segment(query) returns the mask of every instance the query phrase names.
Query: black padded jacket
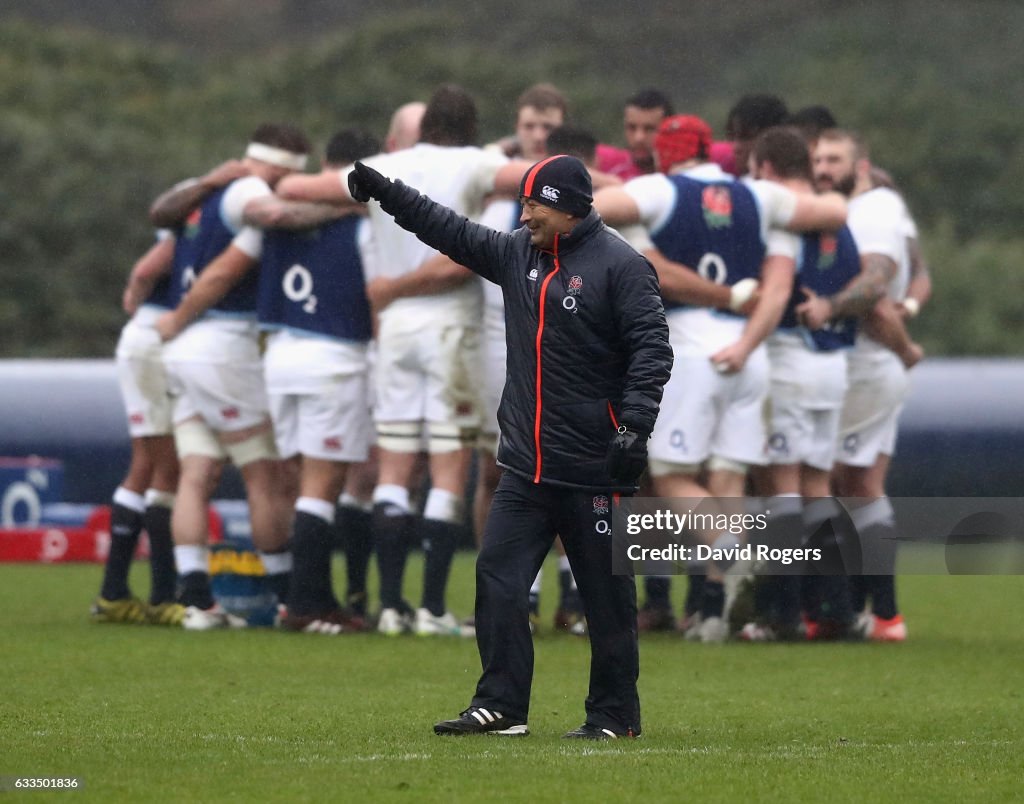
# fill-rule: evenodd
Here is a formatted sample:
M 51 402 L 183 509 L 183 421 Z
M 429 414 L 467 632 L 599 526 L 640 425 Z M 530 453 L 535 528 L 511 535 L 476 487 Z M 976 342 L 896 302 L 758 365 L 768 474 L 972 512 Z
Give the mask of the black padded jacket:
M 497 463 L 535 482 L 633 493 L 636 487 L 613 483 L 604 466 L 609 444 L 620 424 L 647 436 L 654 427 L 664 386 L 674 361 L 656 274 L 650 263 L 612 230 L 592 211 L 566 235 L 557 236 L 551 252 L 534 248 L 526 226 L 508 234 L 480 226 L 396 180 L 380 204 L 404 228 L 416 234 L 420 240 L 503 288 L 508 348 L 506 381 L 498 413 L 501 435 Z

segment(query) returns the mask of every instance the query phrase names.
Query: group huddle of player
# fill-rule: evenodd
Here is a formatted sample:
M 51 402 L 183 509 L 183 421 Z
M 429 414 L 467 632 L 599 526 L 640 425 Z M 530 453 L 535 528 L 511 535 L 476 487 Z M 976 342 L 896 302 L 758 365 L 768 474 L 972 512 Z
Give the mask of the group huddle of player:
M 757 567 L 754 615 L 738 634 L 727 625 L 733 576 L 754 569 L 715 561 L 691 563 L 683 617 L 675 618 L 667 577 L 647 577 L 639 630 L 679 629 L 696 641 L 840 638 L 905 639 L 906 628 L 895 601 L 893 519 L 884 484 L 910 368 L 923 355 L 904 327 L 928 299 L 931 284 L 907 207 L 856 133 L 841 129 L 823 106 L 792 112 L 775 96 L 744 96 L 731 110 L 721 140 L 699 116 L 677 113 L 665 93 L 645 89 L 625 101 L 624 148 L 601 143 L 572 117 L 565 95 L 549 83 L 529 87 L 516 102 L 514 135 L 480 147 L 474 99 L 453 84 L 398 109 L 382 143 L 356 125 L 342 129 L 327 143 L 320 172 L 306 172 L 311 143 L 293 124 L 265 124 L 253 133 L 243 156 L 169 189 L 149 210 L 159 237 L 131 271 L 123 302 L 131 317 L 116 353 L 133 445 L 132 465 L 112 501 L 112 548 L 92 617 L 98 621 L 159 623 L 200 630 L 244 624 L 215 601 L 209 581 L 208 507 L 224 465 L 233 462 L 245 482 L 255 548 L 281 604 L 280 627 L 297 632 L 342 633 L 373 628 L 384 634 L 472 635 L 473 624 L 449 612 L 445 599 L 452 559 L 468 517 L 480 534 L 500 475 L 498 413 L 505 378 L 506 344 L 502 292 L 401 229 L 378 205 L 353 199 L 346 177 L 357 160 L 500 232 L 521 226 L 520 184 L 530 167 L 555 153 L 576 156 L 590 168 L 596 212 L 651 261 L 658 273 L 674 356 L 639 493 L 678 498 L 713 498 L 726 514 L 741 510 L 749 493 L 773 499 L 768 526 L 779 549 L 799 549 L 837 513 L 835 496 L 856 500 L 849 514 L 871 567 L 860 574 L 803 577 L 779 571 L 770 560 Z M 585 635 L 586 619 L 564 554 L 555 627 Z M 127 586 L 128 569 L 143 527 L 149 535 L 153 583 L 149 601 L 137 600 Z M 402 597 L 408 552 L 417 545 L 424 550 L 423 597 L 416 607 Z M 709 530 L 696 536 L 722 556 L 744 536 Z M 347 588 L 339 600 L 332 582 L 332 550 L 344 545 Z M 376 556 L 380 603 L 367 600 L 367 576 Z M 539 612 L 540 574 L 531 589 L 531 610 Z M 575 294 L 558 301 L 571 315 Z

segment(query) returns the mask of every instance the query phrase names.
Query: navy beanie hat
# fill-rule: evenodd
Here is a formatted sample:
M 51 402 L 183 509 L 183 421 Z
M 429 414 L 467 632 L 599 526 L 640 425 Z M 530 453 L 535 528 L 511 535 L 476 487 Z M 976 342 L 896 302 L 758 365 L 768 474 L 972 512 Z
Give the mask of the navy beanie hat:
M 527 171 L 522 180 L 520 190 L 520 198 L 535 200 L 539 203 L 581 218 L 589 214 L 592 202 L 592 184 L 589 172 L 583 162 L 576 157 L 565 155 L 556 155 L 537 162 Z

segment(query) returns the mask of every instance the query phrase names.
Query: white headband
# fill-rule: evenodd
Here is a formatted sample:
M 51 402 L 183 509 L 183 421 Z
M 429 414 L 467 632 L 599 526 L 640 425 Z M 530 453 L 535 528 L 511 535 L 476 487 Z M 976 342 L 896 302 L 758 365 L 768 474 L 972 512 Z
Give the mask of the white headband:
M 256 142 L 249 142 L 246 151 L 246 156 L 275 166 L 300 171 L 305 169 L 307 162 L 307 155 L 299 154 L 280 148 Z

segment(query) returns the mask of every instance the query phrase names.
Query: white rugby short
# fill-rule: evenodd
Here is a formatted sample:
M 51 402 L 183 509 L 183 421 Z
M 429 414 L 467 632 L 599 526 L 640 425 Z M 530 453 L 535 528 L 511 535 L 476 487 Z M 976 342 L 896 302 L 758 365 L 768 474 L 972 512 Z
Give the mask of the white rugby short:
M 811 350 L 797 337 L 782 337 L 777 333 L 767 342 L 770 365 L 769 420 L 766 451 L 769 462 L 776 465 L 805 464 L 827 472 L 834 464 L 840 415 L 847 387 L 847 360 L 845 351 L 819 352 Z
M 164 347 L 164 360 L 172 393 L 175 397 L 174 422 L 179 423 L 199 415 L 214 432 L 229 432 L 247 429 L 268 421 L 269 415 L 258 336 L 254 327 L 235 330 L 203 326 L 201 321 L 189 327 L 180 335 Z
M 118 379 L 127 414 L 129 433 L 132 438 L 167 435 L 173 433 L 173 401 L 170 395 L 167 378 L 162 358 L 162 341 L 152 324 L 157 314 L 150 316 L 144 308 L 123 327 L 115 353 Z
M 318 459 L 359 464 L 367 459 L 372 436 L 372 423 L 367 400 L 367 379 L 364 373 L 337 376 L 329 381 L 320 380 L 325 386 L 322 392 L 314 394 L 268 394 L 278 452 L 282 458 L 289 458 L 298 454 Z
M 840 410 L 836 408 L 826 409 L 813 409 L 801 404 L 798 396 L 792 393 L 792 386 L 781 387 L 773 382 L 770 400 L 770 420 L 766 451 L 769 462 L 774 465 L 804 464 L 825 471 L 831 470 L 836 456 L 836 440 L 839 429 Z
M 669 381 L 665 387 L 659 415 L 649 445 L 650 458 L 663 462 L 696 466 L 712 456 L 747 464 L 763 464 L 765 432 L 763 410 L 768 388 L 768 365 L 766 352 L 762 344 L 751 354 L 741 372 L 729 375 L 718 373 L 708 357 L 676 355 Z
M 892 455 L 895 448 L 899 415 L 909 390 L 909 376 L 901 361 L 893 354 L 887 352 L 861 357 L 851 353 L 848 370 L 849 387 L 842 410 L 836 462 L 853 467 L 871 467 L 880 455 Z
M 429 422 L 453 425 L 462 430 L 476 430 L 480 423 L 480 409 L 477 374 L 479 365 L 480 332 L 478 326 L 439 323 L 412 330 L 403 330 L 382 320 L 379 334 L 375 374 L 375 403 L 374 418 L 378 423 L 407 422 Z

